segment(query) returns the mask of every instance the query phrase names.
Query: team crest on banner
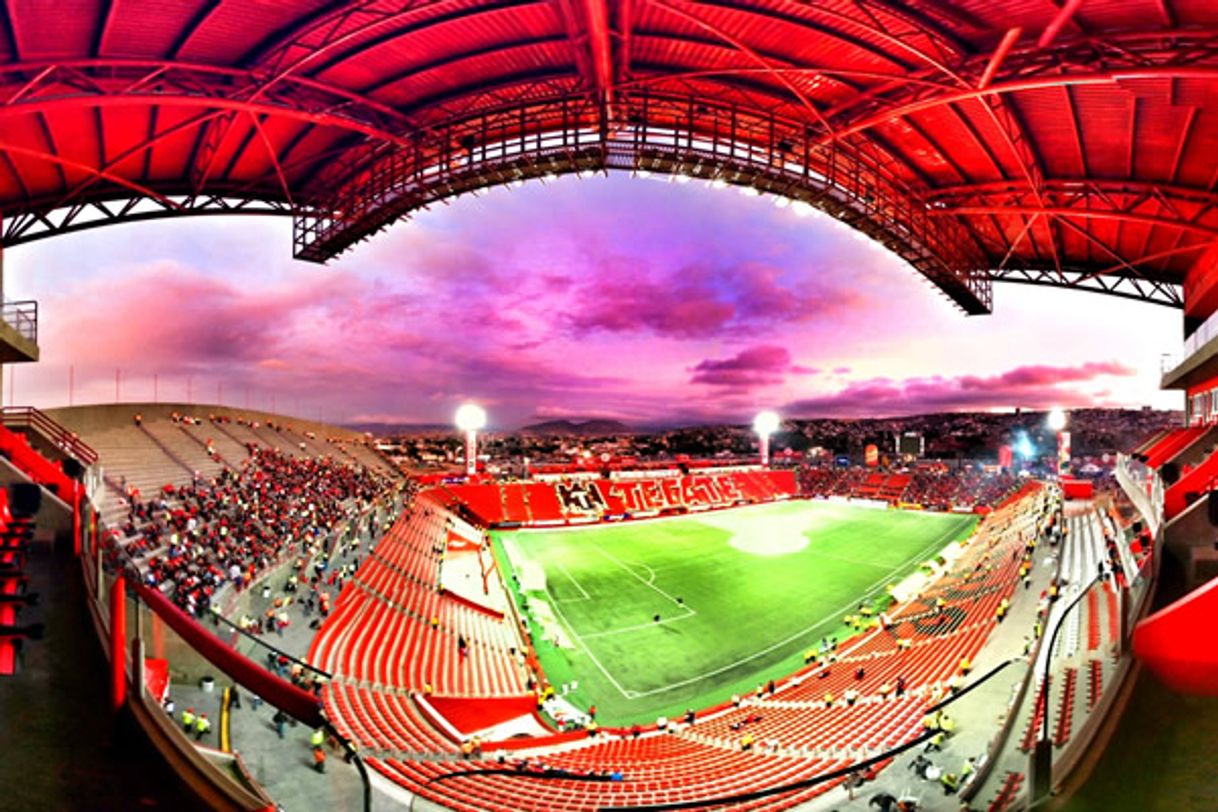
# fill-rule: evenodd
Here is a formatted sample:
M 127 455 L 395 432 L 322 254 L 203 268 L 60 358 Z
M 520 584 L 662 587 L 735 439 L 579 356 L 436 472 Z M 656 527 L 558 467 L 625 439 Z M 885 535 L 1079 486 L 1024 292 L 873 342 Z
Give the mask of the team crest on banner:
M 555 488 L 564 512 L 599 516 L 606 511 L 607 506 L 601 493 L 593 484 L 582 482 L 558 483 Z

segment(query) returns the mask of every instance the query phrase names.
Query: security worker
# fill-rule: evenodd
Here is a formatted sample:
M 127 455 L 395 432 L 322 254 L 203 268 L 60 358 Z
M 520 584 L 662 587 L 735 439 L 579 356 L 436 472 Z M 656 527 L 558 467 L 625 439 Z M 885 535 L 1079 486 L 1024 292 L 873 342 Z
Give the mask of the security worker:
M 201 740 L 203 736 L 210 732 L 211 725 L 206 713 L 200 714 L 195 723 L 195 736 L 196 740 Z
M 196 718 L 193 707 L 189 707 L 183 711 L 182 716 L 183 731 L 188 734 L 191 733 L 194 728 Z
M 959 782 L 957 778 L 954 774 L 945 772 L 940 779 L 942 785 L 944 789 L 944 794 L 949 795 L 954 794 L 957 790 L 959 786 Z
M 319 749 L 323 747 L 325 740 L 325 736 L 324 731 L 320 728 L 313 730 L 310 739 L 310 746 L 314 749 Z

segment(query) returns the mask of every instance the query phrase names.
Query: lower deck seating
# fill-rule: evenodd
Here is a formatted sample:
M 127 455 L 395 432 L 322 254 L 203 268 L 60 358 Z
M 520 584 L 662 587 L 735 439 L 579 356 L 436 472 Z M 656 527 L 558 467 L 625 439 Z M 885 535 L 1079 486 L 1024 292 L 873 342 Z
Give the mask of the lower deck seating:
M 1022 773 L 1009 770 L 998 793 L 987 808 L 987 812 L 1004 812 L 1009 809 L 1017 797 L 1024 778 Z
M 831 772 L 847 763 L 842 761 L 796 758 L 707 746 L 668 734 L 637 739 L 609 739 L 571 750 L 545 755 L 544 760 L 508 761 L 502 766 L 492 763 L 415 762 L 393 759 L 375 760 L 373 766 L 387 776 L 414 788 L 420 795 L 449 808 L 473 812 L 507 809 L 542 812 L 637 806 L 660 802 L 702 801 L 808 779 Z M 807 789 L 732 805 L 732 809 L 788 809 L 794 802 L 807 800 L 836 786 L 841 780 L 831 780 Z M 609 780 L 610 773 L 620 774 L 620 780 Z M 601 780 L 579 780 L 590 775 Z
M 402 757 L 406 754 L 451 754 L 459 744 L 427 720 L 412 696 L 430 687 L 437 695 L 524 692 L 524 676 L 513 648 L 515 629 L 461 606 L 446 604 L 434 590 L 439 555 L 444 549 L 447 511 L 425 498 L 392 529 L 341 596 L 332 617 L 319 633 L 309 658 L 337 675 L 325 693 L 326 708 L 340 729 L 358 741 L 376 770 L 424 798 L 456 810 L 578 810 L 710 799 L 807 780 L 830 773 L 921 735 L 924 709 L 944 693 L 961 660 L 974 658 L 995 626 L 994 609 L 1017 585 L 1018 555 L 1031 528 L 1020 503 L 992 513 L 951 569 L 921 596 L 891 610 L 890 629 L 865 632 L 838 645 L 833 663 L 815 664 L 777 685 L 772 695 L 746 700 L 738 708 L 699 714 L 693 726 L 670 725 L 669 731 L 621 735 L 607 730 L 586 739 L 513 750 L 500 762 L 492 742 L 480 758 L 460 761 Z M 813 797 L 840 783 L 836 778 L 813 786 L 731 805 L 741 809 L 779 809 Z M 471 640 L 471 655 L 463 662 L 452 649 L 456 634 Z M 827 707 L 823 695 L 827 690 L 836 695 Z M 576 780 L 591 773 L 606 780 Z M 858 692 L 854 702 L 845 702 L 847 692 Z M 522 489 L 533 512 L 528 486 Z

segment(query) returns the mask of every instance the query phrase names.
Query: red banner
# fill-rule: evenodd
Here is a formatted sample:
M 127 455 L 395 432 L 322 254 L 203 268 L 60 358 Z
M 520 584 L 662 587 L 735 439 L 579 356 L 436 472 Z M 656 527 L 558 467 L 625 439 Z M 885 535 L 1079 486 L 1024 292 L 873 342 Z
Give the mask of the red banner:
M 476 551 L 481 547 L 480 542 L 471 540 L 461 535 L 449 530 L 447 536 L 447 550 L 451 552 L 466 551 Z

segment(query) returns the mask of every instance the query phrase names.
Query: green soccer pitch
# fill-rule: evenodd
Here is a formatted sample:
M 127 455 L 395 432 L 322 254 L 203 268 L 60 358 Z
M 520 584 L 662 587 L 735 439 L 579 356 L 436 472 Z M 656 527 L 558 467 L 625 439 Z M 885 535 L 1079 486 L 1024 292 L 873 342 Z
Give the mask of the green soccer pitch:
M 887 588 L 956 540 L 967 538 L 977 521 L 974 516 L 871 509 L 820 501 L 793 501 L 651 521 L 493 534 L 497 558 L 509 573 L 514 563 L 526 587 L 529 569 L 540 566 L 545 576 L 545 590 L 515 594 L 528 602 L 527 616 L 543 668 L 551 684 L 579 683 L 568 699 L 578 706 L 598 705 L 598 722 L 614 725 L 653 721 L 659 715 L 677 717 L 687 708 L 705 707 L 753 690 L 758 683 L 788 674 L 802 666 L 804 652 L 826 636 L 846 637 L 841 617 L 855 611 L 861 601 L 883 606 Z

